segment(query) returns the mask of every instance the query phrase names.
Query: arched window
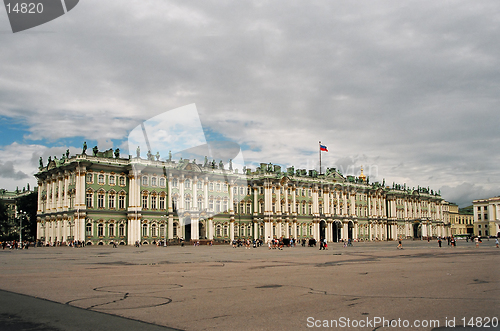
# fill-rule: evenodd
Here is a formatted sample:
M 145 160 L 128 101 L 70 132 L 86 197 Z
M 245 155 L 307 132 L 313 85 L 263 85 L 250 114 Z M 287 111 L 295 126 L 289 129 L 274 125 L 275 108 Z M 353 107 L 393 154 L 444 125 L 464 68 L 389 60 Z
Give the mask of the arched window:
M 186 195 L 185 198 L 185 210 L 191 210 L 191 199 L 190 195 Z
M 103 192 L 99 192 L 98 195 L 98 208 L 104 208 L 104 194 Z
M 104 181 L 104 176 L 103 174 L 99 174 L 98 177 L 98 184 L 104 185 L 102 184 L 106 183 Z
M 114 237 L 115 235 L 115 224 L 111 223 L 110 225 L 109 223 L 109 235 L 110 237 Z
M 125 226 L 124 224 L 120 224 L 119 227 L 119 235 L 120 237 L 124 237 L 125 235 Z
M 166 184 L 165 178 L 161 177 L 163 178 L 160 178 L 159 183 L 160 187 L 165 187 L 165 182 Z
M 157 177 L 152 177 L 151 180 L 151 185 L 153 186 L 157 186 Z
M 177 187 L 178 185 L 178 179 L 177 178 L 173 178 L 172 183 L 172 187 Z
M 91 236 L 92 234 L 92 225 L 91 223 L 87 223 L 86 226 L 86 236 Z
M 86 176 L 86 182 L 89 183 L 93 183 L 93 174 L 91 173 L 87 173 Z
M 93 193 L 91 191 L 87 191 L 86 196 L 86 207 L 88 208 L 92 208 L 93 206 Z
M 165 226 L 166 225 L 162 224 L 160 226 L 160 237 L 163 238 L 165 237 Z
M 143 186 L 147 186 L 148 184 L 148 178 L 147 176 L 143 176 L 142 179 L 142 184 Z
M 100 237 L 104 236 L 104 226 L 101 222 L 98 226 L 98 236 Z
M 156 224 L 152 224 L 151 229 L 151 236 L 153 237 L 157 237 L 157 226 Z
M 142 226 L 142 237 L 147 237 L 147 231 L 148 233 L 147 225 L 145 222 Z
M 109 178 L 109 184 L 111 185 L 115 185 L 115 177 L 114 175 L 110 175 Z
M 190 179 L 186 179 L 184 185 L 185 183 L 185 188 L 191 188 L 191 181 Z
M 203 200 L 200 196 L 197 201 L 197 206 L 199 211 L 201 211 L 203 208 Z
M 217 224 L 216 227 L 216 236 L 219 237 L 222 235 L 222 231 L 221 231 L 222 229 L 220 224 Z
M 157 197 L 156 195 L 152 195 L 151 198 L 151 209 L 153 209 L 153 210 L 157 209 Z

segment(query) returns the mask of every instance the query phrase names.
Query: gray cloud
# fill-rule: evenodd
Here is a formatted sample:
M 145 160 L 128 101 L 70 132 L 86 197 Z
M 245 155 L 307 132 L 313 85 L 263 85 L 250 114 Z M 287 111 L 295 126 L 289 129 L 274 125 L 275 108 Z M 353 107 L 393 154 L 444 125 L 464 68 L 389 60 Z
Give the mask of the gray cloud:
M 500 185 L 500 153 L 494 153 L 500 141 L 498 107 L 500 44 L 498 40 L 500 4 L 496 1 L 455 1 L 444 3 L 427 1 L 333 2 L 263 1 L 215 2 L 152 1 L 131 3 L 125 6 L 91 0 L 81 3 L 66 15 L 36 29 L 55 33 L 35 33 L 1 34 L 0 67 L 0 115 L 26 119 L 30 132 L 26 139 L 54 141 L 62 137 L 82 136 L 96 139 L 107 147 L 112 139 L 122 139 L 141 121 L 165 111 L 195 102 L 205 127 L 254 150 L 243 153 L 248 162 L 272 162 L 299 167 L 318 166 L 317 144 L 320 139 L 331 151 L 323 155 L 323 166 L 351 167 L 356 175 L 361 164 L 377 171 L 372 180 L 405 182 L 410 186 L 457 187 L 465 181 L 489 190 Z
M 16 171 L 14 167 L 14 165 L 12 161 L 6 161 L 8 162 L 0 163 L 0 177 L 6 178 L 10 178 L 18 180 L 25 179 L 30 177 L 25 173 L 21 171 Z

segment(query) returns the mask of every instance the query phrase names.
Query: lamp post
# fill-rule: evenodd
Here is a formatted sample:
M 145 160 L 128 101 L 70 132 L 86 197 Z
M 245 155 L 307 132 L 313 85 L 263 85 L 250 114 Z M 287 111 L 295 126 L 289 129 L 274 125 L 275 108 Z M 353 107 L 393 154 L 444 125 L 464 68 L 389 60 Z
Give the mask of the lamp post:
M 19 217 L 20 221 L 19 232 L 19 244 L 22 245 L 22 223 L 23 217 L 26 213 L 21 210 L 19 212 L 20 216 Z

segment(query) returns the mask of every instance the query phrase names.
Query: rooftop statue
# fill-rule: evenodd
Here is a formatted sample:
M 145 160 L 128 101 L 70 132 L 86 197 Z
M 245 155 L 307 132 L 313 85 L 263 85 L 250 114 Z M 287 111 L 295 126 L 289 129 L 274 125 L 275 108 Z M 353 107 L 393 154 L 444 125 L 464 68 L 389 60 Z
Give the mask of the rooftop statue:
M 86 155 L 87 146 L 86 142 L 84 142 L 83 147 L 82 154 L 85 155 Z

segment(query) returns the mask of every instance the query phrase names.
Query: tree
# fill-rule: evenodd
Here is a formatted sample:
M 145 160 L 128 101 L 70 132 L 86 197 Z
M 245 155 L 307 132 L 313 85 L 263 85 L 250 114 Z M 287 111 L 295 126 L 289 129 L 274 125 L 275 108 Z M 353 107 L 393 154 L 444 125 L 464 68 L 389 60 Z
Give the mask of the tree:
M 37 221 L 37 201 L 38 197 L 37 192 L 33 192 L 29 194 L 21 197 L 16 202 L 18 211 L 23 210 L 21 211 L 26 212 L 26 218 L 23 219 L 23 239 L 33 241 L 36 239 Z
M 1 201 L 0 202 L 0 239 L 2 240 L 6 240 L 9 232 L 9 222 L 7 208 L 5 204 Z

